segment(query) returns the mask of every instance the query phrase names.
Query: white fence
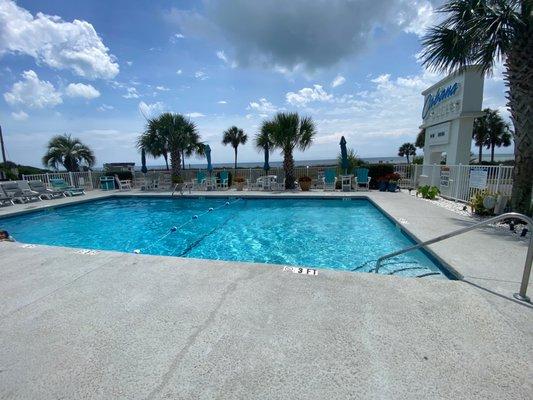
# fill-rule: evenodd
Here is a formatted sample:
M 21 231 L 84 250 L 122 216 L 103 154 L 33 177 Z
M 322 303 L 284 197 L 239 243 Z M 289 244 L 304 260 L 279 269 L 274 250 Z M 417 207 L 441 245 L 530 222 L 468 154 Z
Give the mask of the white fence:
M 468 202 L 477 193 L 484 191 L 495 194 L 499 194 L 510 197 L 512 190 L 512 176 L 514 167 L 510 166 L 458 165 L 395 165 L 395 171 L 401 175 L 400 188 L 416 188 L 423 185 L 430 185 L 438 187 L 443 197 L 457 201 Z
M 81 187 L 85 188 L 87 190 L 91 190 L 100 186 L 95 185 L 94 178 L 94 172 L 89 171 L 87 172 L 60 172 L 40 174 L 26 175 L 22 175 L 23 180 L 32 181 L 41 181 L 48 187 L 50 187 L 50 179 L 62 179 L 68 184 L 72 186 Z

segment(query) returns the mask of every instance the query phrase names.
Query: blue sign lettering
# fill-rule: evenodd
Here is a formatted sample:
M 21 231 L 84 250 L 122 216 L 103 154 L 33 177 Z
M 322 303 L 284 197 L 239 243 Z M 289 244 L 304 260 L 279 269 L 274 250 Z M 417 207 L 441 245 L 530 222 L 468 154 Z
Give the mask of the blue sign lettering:
M 455 83 L 443 89 L 438 89 L 438 90 L 434 97 L 431 93 L 426 96 L 422 113 L 422 118 L 425 119 L 429 113 L 429 111 L 443 101 L 455 95 L 459 87 L 459 83 L 455 82 Z

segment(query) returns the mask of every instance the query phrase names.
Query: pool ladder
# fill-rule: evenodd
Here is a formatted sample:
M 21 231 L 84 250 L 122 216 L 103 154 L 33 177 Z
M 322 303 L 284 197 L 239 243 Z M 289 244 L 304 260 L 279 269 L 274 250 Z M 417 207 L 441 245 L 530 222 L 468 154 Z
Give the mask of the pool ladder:
M 524 222 L 528 225 L 531 232 L 522 279 L 519 292 L 514 294 L 513 295 L 515 299 L 526 302 L 532 302 L 526 294 L 532 266 L 533 258 L 533 219 L 520 213 L 511 212 L 502 214 L 464 228 L 462 228 L 434 238 L 383 256 L 378 259 L 375 268 L 375 273 L 378 273 L 383 261 L 397 256 L 444 240 L 476 229 L 480 227 L 506 219 L 510 219 L 511 218 L 520 220 Z

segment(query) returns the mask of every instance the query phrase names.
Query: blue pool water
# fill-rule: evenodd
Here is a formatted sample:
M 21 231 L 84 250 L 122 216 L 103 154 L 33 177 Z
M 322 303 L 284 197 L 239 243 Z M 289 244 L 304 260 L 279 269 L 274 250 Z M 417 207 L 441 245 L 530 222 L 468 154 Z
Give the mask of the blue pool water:
M 196 258 L 269 263 L 370 272 L 379 256 L 408 246 L 414 243 L 368 200 L 266 199 L 240 199 L 134 198 L 124 197 L 97 201 L 40 211 L 14 217 L 0 219 L 0 228 L 8 230 L 19 242 L 129 252 L 139 249 L 143 254 L 167 255 Z M 411 276 L 442 273 L 436 264 L 422 252 L 416 251 L 396 258 L 385 265 L 379 272 Z M 172 233 L 171 227 L 179 228 Z

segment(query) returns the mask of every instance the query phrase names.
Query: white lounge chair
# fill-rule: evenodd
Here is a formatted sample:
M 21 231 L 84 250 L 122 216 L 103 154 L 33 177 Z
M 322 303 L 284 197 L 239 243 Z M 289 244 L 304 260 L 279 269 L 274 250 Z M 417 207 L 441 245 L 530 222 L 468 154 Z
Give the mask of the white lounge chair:
M 8 196 L 3 190 L 2 186 L 0 184 L 0 206 L 3 206 L 14 205 L 14 203 L 11 197 Z
M 38 194 L 34 193 L 30 190 L 25 192 L 21 189 L 16 181 L 9 181 L 1 184 L 4 192 L 6 196 L 11 198 L 13 202 L 20 203 L 26 203 L 32 201 L 39 201 L 41 200 Z
M 114 174 L 115 180 L 118 186 L 118 190 L 123 191 L 127 191 L 132 190 L 131 181 L 132 180 L 120 180 L 118 176 L 119 175 Z

